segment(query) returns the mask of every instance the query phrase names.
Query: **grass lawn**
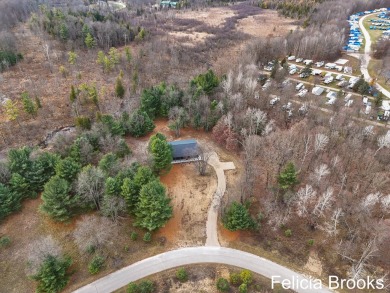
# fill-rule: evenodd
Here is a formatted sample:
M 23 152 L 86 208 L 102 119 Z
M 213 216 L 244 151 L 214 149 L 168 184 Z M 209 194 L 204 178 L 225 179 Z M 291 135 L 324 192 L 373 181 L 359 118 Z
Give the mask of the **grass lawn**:
M 360 67 L 360 63 L 361 63 L 359 59 L 348 55 L 344 55 L 340 58 L 349 60 L 349 63 L 348 61 L 347 66 L 352 67 L 352 75 L 359 76 L 362 74 L 361 71 Z
M 377 79 L 376 82 L 384 88 L 389 91 L 390 91 L 390 85 L 385 83 L 385 79 L 382 76 L 378 74 L 378 69 L 376 68 L 380 67 L 381 62 L 384 62 L 381 60 L 375 59 L 371 59 L 371 60 L 368 66 L 368 71 L 370 75 L 373 79 Z
M 380 20 L 380 18 L 374 17 L 367 17 L 363 22 L 364 27 L 366 28 L 371 38 L 371 40 L 373 44 L 377 42 L 380 37 L 382 36 L 383 32 L 382 30 L 371 30 L 370 27 L 372 24 L 372 22 L 370 22 L 371 19 L 376 20 Z

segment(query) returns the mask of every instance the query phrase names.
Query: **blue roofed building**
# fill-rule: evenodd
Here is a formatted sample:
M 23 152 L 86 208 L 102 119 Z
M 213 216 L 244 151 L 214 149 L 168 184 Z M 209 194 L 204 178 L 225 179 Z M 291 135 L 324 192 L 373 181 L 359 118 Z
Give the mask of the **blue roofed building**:
M 194 139 L 189 139 L 187 140 L 182 140 L 169 142 L 172 148 L 173 160 L 172 164 L 173 163 L 178 163 L 195 161 L 199 160 L 199 151 L 197 141 Z

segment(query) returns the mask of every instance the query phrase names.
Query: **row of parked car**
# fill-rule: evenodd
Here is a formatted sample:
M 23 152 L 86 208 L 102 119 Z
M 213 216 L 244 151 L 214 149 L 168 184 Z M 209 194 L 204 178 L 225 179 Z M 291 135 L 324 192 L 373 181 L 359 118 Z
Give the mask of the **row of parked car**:
M 325 69 L 341 71 L 343 70 L 343 66 L 338 65 L 334 63 L 326 63 L 323 61 L 319 61 L 314 63 L 314 61 L 310 59 L 297 58 L 294 56 L 291 56 L 287 57 L 288 62 L 289 61 L 293 61 L 297 63 L 302 63 L 305 65 L 310 65 L 312 64 L 316 66 L 314 67 L 320 68 L 324 66 Z

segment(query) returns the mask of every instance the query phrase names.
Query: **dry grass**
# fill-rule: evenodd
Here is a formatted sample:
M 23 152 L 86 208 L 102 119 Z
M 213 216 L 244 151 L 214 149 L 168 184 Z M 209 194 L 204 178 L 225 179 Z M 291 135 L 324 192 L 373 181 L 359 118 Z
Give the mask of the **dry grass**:
M 174 165 L 168 175 L 161 176 L 161 180 L 167 187 L 168 191 L 174 211 L 174 217 L 168 221 L 165 227 L 159 230 L 157 234 L 166 237 L 169 244 L 180 247 L 191 246 L 199 246 L 204 245 L 206 234 L 206 224 L 208 209 L 214 193 L 216 189 L 217 181 L 214 171 L 210 167 L 207 176 L 199 176 L 197 173 L 193 164 L 181 164 L 179 165 Z
M 261 14 L 253 16 L 249 16 L 238 21 L 238 30 L 255 37 L 279 37 L 288 34 L 292 30 L 296 30 L 297 26 L 291 19 L 279 17 L 277 11 L 267 10 L 263 10 Z

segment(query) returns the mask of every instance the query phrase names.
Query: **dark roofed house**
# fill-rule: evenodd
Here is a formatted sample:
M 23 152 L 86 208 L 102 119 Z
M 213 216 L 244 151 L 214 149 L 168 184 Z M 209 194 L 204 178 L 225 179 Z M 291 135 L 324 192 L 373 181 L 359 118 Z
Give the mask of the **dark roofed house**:
M 198 160 L 199 158 L 199 153 L 198 148 L 197 141 L 193 139 L 187 139 L 189 140 L 184 140 L 169 142 L 172 148 L 173 152 L 173 163 L 189 162 Z

